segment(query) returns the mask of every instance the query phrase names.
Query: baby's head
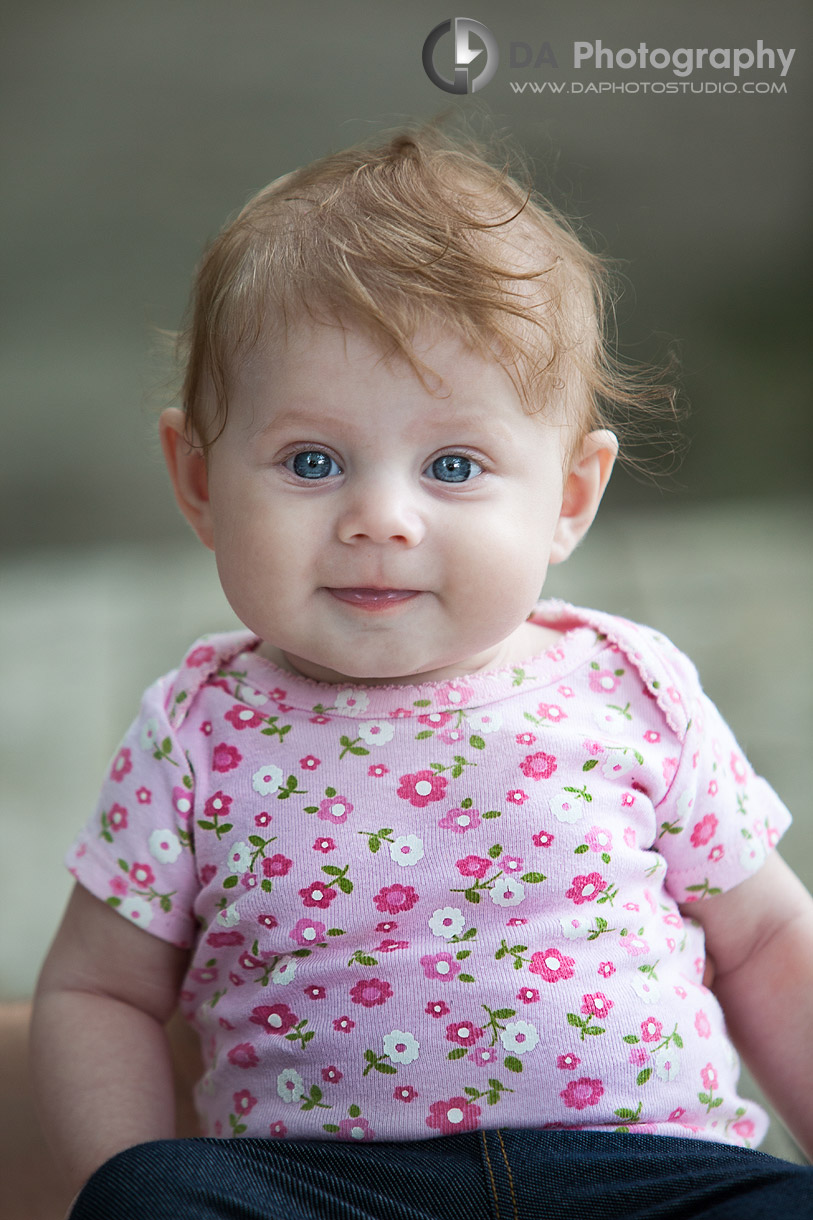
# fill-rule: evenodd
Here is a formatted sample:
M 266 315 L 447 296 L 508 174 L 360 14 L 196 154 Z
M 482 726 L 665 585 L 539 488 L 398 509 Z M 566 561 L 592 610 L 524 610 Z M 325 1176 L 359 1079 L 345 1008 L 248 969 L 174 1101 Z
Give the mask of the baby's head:
M 615 387 L 603 333 L 603 277 L 600 262 L 581 245 L 566 223 L 474 153 L 430 131 L 400 136 L 376 148 L 350 149 L 282 178 L 259 193 L 213 243 L 200 266 L 185 345 L 184 410 L 171 409 L 162 416 L 162 441 L 180 506 L 206 545 L 214 549 L 223 586 L 238 616 L 263 639 L 266 655 L 288 668 L 322 680 L 402 681 L 446 677 L 519 660 L 547 641 L 525 623 L 551 563 L 567 558 L 592 521 L 612 467 L 617 445 L 601 414 Z

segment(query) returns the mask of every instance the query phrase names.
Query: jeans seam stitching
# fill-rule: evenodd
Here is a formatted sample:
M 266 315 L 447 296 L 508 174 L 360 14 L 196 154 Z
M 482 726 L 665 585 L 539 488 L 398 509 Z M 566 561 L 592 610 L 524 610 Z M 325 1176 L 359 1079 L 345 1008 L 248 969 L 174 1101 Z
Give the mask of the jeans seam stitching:
M 517 1198 L 514 1190 L 513 1179 L 510 1166 L 500 1130 L 496 1128 L 496 1134 L 499 1141 L 501 1150 L 505 1164 L 508 1180 L 509 1190 L 511 1197 L 515 1220 L 519 1220 L 519 1215 L 517 1207 Z
M 487 1164 L 494 1204 L 496 1220 L 500 1220 L 499 1203 L 491 1160 L 489 1155 L 486 1137 L 486 1133 L 482 1129 L 480 1133 L 482 1140 L 483 1150 Z

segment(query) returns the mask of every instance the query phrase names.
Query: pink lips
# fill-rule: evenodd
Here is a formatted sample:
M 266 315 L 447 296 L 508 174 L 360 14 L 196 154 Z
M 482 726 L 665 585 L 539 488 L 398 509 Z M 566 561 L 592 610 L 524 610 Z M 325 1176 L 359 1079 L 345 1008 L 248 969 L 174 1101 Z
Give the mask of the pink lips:
M 367 610 L 383 610 L 404 602 L 418 596 L 419 591 L 398 589 L 358 588 L 331 588 L 327 590 L 334 598 L 347 604 Z

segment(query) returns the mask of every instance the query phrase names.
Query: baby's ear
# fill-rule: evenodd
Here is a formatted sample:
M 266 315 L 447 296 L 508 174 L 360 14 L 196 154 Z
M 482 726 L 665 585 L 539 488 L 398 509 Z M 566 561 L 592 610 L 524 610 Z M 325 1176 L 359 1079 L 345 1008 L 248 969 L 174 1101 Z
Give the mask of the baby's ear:
M 159 423 L 161 444 L 177 502 L 183 514 L 205 546 L 213 550 L 213 535 L 208 487 L 208 472 L 202 448 L 191 443 L 187 435 L 187 423 L 185 413 L 179 408 L 167 408 L 162 412 Z
M 561 512 L 554 535 L 550 558 L 550 563 L 558 563 L 567 559 L 586 533 L 592 523 L 610 477 L 618 449 L 617 437 L 609 430 L 598 430 L 588 434 L 581 443 L 565 480 Z

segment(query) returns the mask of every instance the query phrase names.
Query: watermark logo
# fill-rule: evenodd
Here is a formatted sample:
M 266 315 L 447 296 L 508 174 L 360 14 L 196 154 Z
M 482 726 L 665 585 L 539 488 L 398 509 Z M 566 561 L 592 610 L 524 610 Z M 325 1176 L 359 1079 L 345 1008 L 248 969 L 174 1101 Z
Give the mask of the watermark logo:
M 497 43 L 491 31 L 481 23 L 471 18 L 457 17 L 440 23 L 430 33 L 424 43 L 422 57 L 425 72 L 434 85 L 447 92 L 458 94 L 474 93 L 485 87 L 493 78 L 499 63 L 499 53 Z M 435 63 L 435 52 L 440 40 L 449 32 L 453 32 L 454 52 L 454 77 L 450 79 L 439 72 Z M 486 58 L 475 65 L 478 70 L 473 76 L 472 66 L 484 53 Z M 483 45 L 472 47 L 470 40 L 472 35 Z

